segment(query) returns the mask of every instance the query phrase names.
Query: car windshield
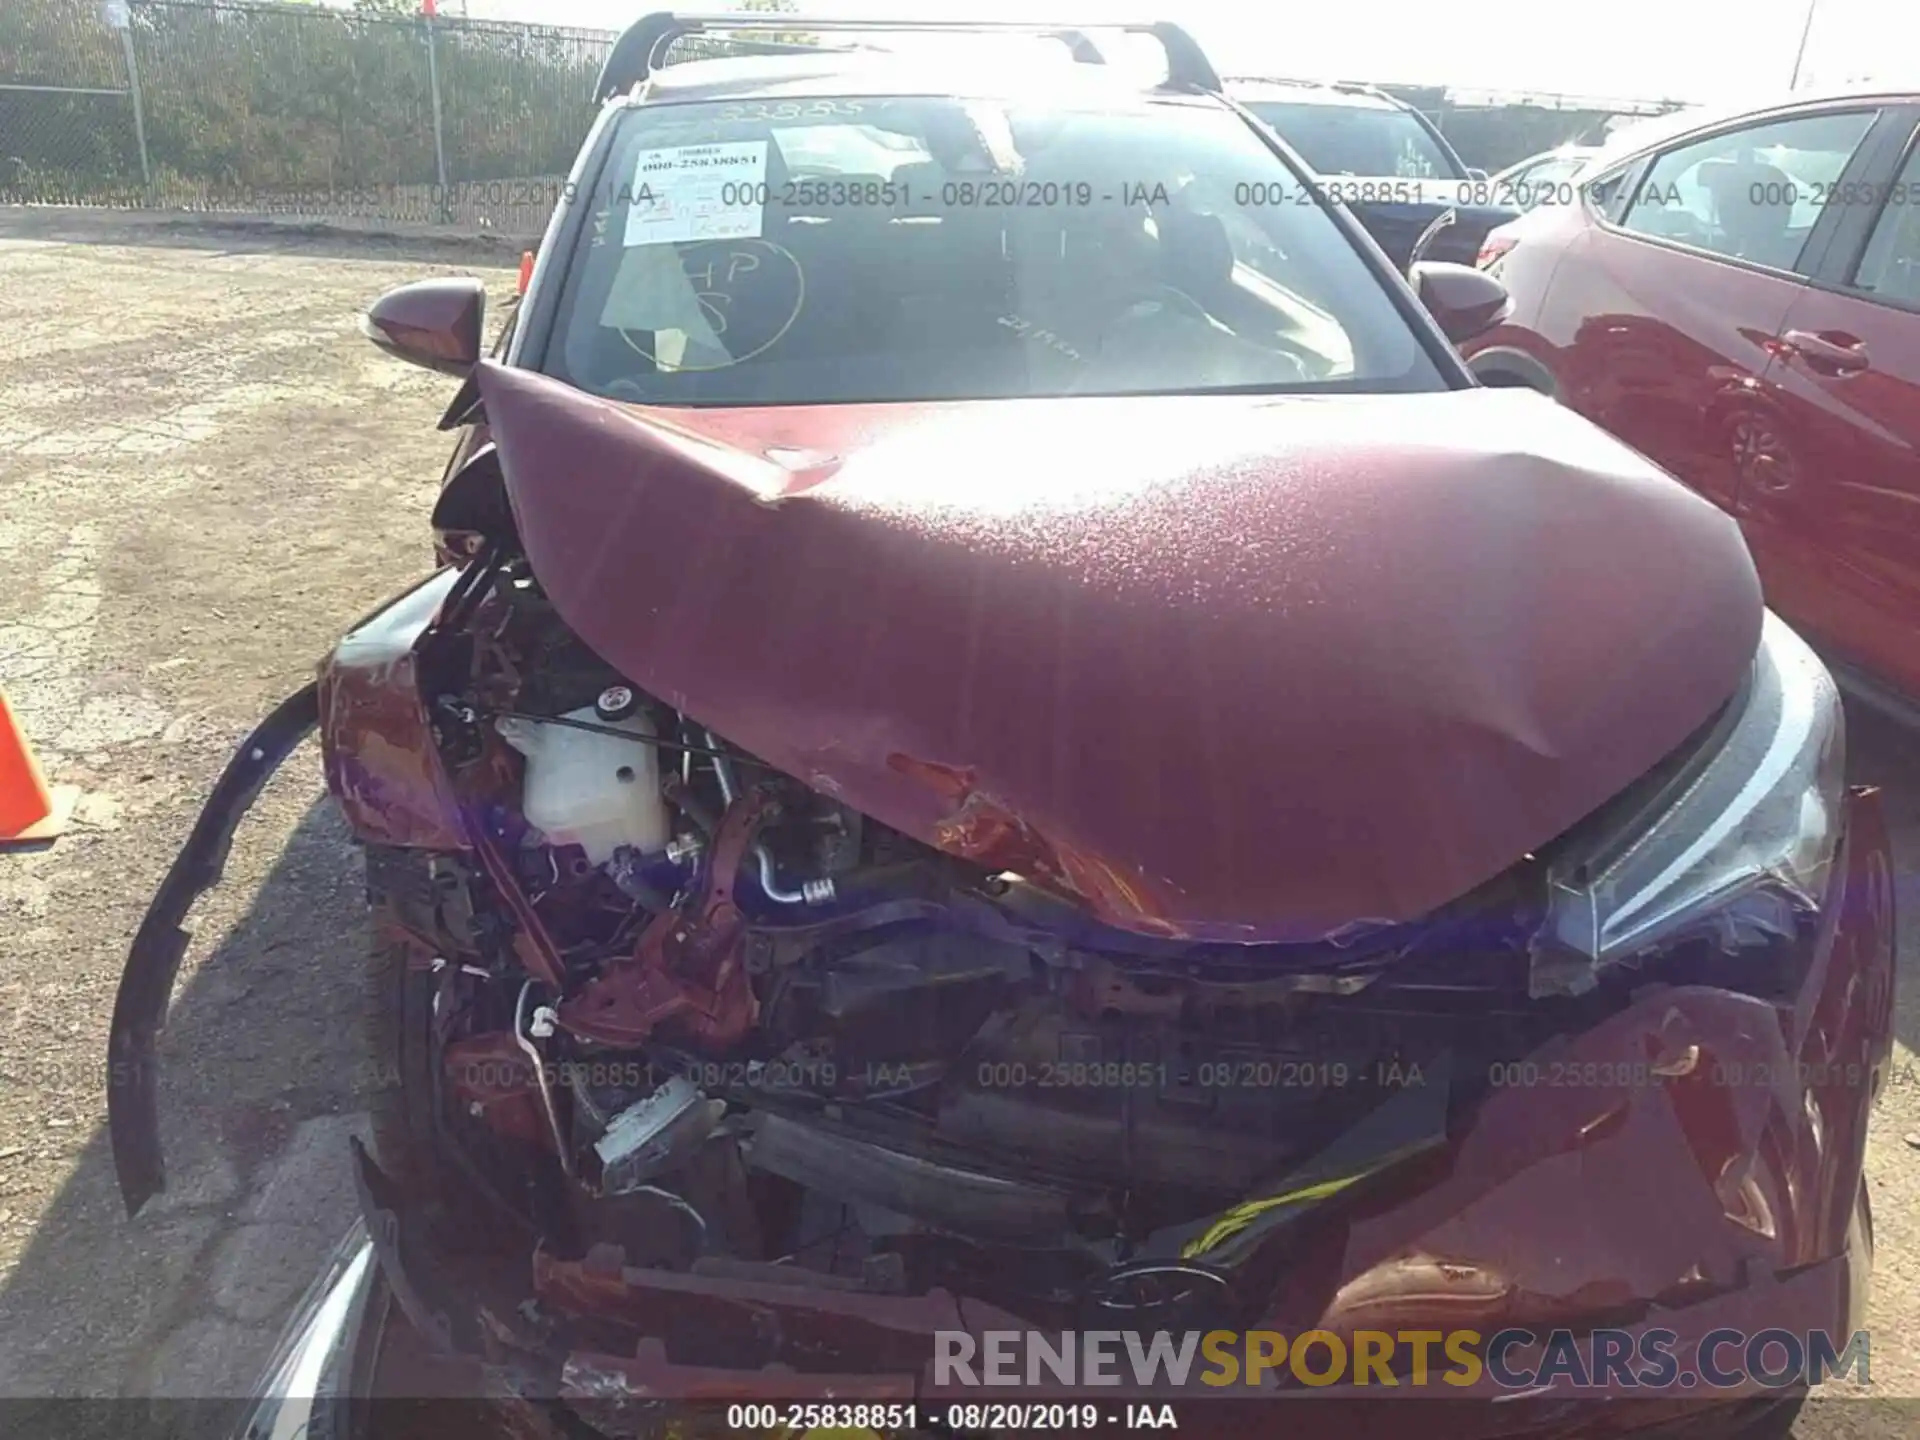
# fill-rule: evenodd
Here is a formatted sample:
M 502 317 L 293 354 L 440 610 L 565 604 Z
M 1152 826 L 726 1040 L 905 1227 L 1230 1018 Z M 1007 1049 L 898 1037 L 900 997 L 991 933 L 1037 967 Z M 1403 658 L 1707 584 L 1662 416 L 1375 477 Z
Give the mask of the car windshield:
M 1096 110 L 916 96 L 640 106 L 622 117 L 567 279 L 547 369 L 580 388 L 618 399 L 671 405 L 757 405 L 1233 391 L 1390 391 L 1444 388 L 1446 381 L 1388 291 L 1330 216 L 1247 124 L 1221 108 L 1151 98 Z
M 1306 102 L 1249 101 L 1246 108 L 1271 127 L 1319 174 L 1464 180 L 1465 176 L 1417 117 L 1408 111 L 1382 106 L 1335 105 Z

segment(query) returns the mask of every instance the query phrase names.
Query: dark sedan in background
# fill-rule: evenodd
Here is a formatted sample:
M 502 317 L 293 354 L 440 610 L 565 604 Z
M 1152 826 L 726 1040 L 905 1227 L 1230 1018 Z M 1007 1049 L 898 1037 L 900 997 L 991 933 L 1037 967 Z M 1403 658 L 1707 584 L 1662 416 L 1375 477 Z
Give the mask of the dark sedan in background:
M 1278 134 L 1318 175 L 1328 191 L 1345 203 L 1398 267 L 1405 268 L 1420 237 L 1434 221 L 1451 210 L 1454 221 L 1432 239 L 1420 258 L 1472 264 L 1487 233 L 1522 214 L 1482 173 L 1466 166 L 1434 123 L 1413 107 L 1370 85 L 1245 77 L 1226 81 L 1226 94 Z

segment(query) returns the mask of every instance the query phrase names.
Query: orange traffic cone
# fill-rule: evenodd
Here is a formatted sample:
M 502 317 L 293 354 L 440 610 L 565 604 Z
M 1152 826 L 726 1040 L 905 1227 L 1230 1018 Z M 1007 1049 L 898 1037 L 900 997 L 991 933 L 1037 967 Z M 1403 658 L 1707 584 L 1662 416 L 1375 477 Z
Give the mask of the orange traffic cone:
M 0 691 L 0 846 L 52 840 L 64 831 L 78 790 L 72 787 L 49 788 L 4 694 Z

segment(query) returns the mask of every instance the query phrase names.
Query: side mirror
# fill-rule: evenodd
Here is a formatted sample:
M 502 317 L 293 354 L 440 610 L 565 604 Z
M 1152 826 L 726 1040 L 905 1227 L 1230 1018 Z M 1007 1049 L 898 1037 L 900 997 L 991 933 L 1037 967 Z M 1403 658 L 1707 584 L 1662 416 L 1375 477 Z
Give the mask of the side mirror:
M 1482 167 L 1468 167 L 1467 173 L 1470 181 L 1484 183 L 1490 179 L 1490 173 Z
M 401 286 L 380 297 L 360 319 L 360 329 L 381 351 L 438 372 L 464 376 L 478 364 L 481 355 L 486 296 L 484 282 L 470 276 L 426 279 Z
M 1505 318 L 1510 308 L 1510 294 L 1499 280 L 1473 267 L 1447 262 L 1419 262 L 1411 267 L 1410 279 L 1420 300 L 1453 344 L 1459 345 L 1493 327 Z

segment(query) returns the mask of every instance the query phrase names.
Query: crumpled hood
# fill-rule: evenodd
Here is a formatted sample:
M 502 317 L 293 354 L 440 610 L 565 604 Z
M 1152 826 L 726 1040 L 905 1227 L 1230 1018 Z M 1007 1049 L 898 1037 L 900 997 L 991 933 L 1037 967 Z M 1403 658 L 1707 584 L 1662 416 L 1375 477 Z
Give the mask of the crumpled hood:
M 550 378 L 486 363 L 478 379 L 529 562 L 568 625 L 632 682 L 815 788 L 921 840 L 1073 895 L 1104 920 L 1146 934 L 1228 940 L 1315 939 L 1359 921 L 1409 921 L 1488 880 L 1592 811 L 1672 750 L 1732 692 L 1756 651 L 1762 615 L 1758 580 L 1733 522 L 1584 420 L 1533 395 L 1491 389 L 1407 396 L 1164 397 L 689 411 L 648 409 L 593 398 Z

